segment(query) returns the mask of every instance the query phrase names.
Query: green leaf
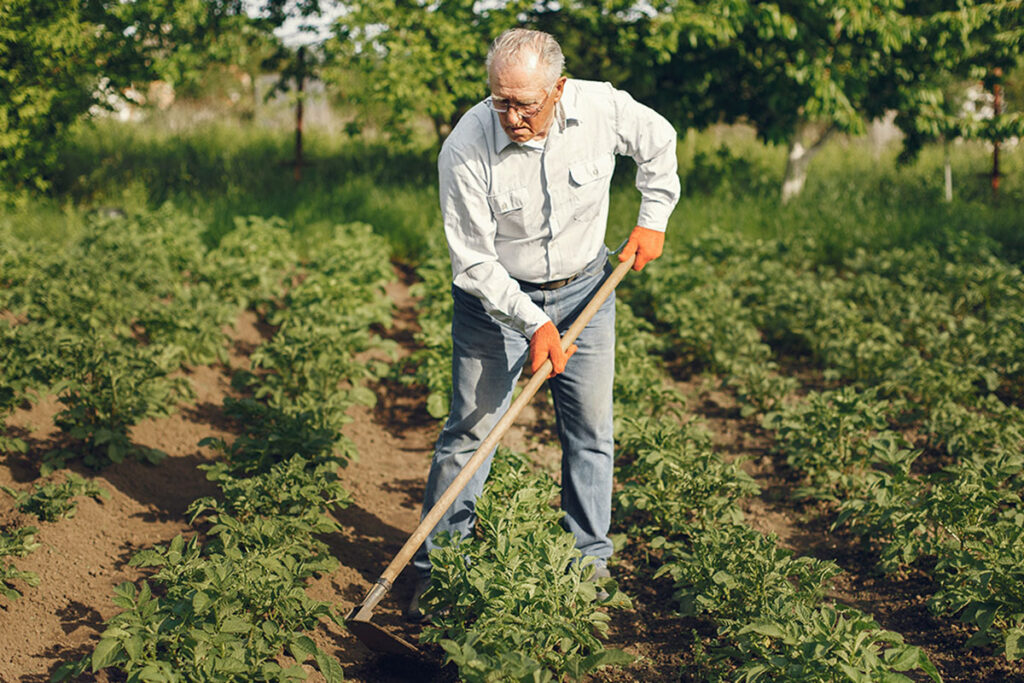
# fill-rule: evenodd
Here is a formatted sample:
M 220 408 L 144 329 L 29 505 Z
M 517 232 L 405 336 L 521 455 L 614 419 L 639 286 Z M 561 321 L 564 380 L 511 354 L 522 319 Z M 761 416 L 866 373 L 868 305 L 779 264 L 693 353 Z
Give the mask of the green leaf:
M 373 391 L 366 387 L 362 386 L 352 387 L 349 393 L 352 401 L 356 403 L 370 407 L 376 406 L 377 398 Z
M 344 672 L 339 662 L 335 658 L 317 648 L 314 655 L 318 668 L 328 683 L 341 683 L 344 679 Z
M 130 661 L 134 663 L 141 660 L 143 651 L 143 641 L 141 636 L 137 633 L 131 635 L 124 643 L 124 648 Z
M 200 615 L 208 608 L 212 601 L 209 595 L 203 591 L 197 591 L 192 600 L 192 609 L 195 614 Z
M 783 640 L 786 638 L 786 634 L 778 625 L 770 623 L 754 623 L 743 628 L 737 633 L 741 634 L 753 632 L 762 635 Z
M 219 628 L 222 633 L 247 633 L 251 628 L 251 623 L 247 620 L 237 615 L 231 615 L 224 619 Z
M 896 650 L 895 648 L 886 653 L 886 660 L 892 668 L 898 671 L 906 671 L 918 667 L 918 664 L 924 656 L 922 651 L 918 648 L 913 646 L 907 646 Z M 889 653 L 895 651 L 896 655 L 890 659 Z
M 446 397 L 439 393 L 433 393 L 428 396 L 427 403 L 427 410 L 431 417 L 438 419 L 445 417 L 448 412 L 448 401 Z
M 1011 628 L 1006 631 L 1005 651 L 1005 656 L 1010 662 L 1020 658 L 1024 652 L 1024 647 L 1022 647 L 1022 640 L 1024 640 L 1024 629 L 1016 628 Z
M 117 662 L 119 656 L 123 650 L 121 642 L 114 638 L 102 638 L 93 652 L 91 662 L 92 672 L 96 672 L 112 665 Z
M 54 672 L 51 676 L 50 683 L 59 683 L 66 680 L 79 678 L 84 673 L 89 661 L 89 657 L 85 656 L 78 660 L 61 664 Z
M 620 649 L 609 649 L 594 653 L 584 658 L 581 664 L 581 672 L 586 673 L 597 669 L 604 666 L 626 666 L 630 664 L 635 660 L 634 656 Z
M 289 644 L 289 650 L 292 656 L 297 662 L 302 663 L 315 656 L 318 650 L 312 639 L 305 635 L 300 635 L 292 640 Z

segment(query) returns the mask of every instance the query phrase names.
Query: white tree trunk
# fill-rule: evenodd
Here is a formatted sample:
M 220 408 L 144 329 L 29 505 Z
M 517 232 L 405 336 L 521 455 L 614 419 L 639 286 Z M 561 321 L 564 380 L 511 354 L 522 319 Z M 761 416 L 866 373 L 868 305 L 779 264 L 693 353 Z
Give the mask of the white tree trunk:
M 789 144 L 785 174 L 783 181 L 781 199 L 784 204 L 794 197 L 800 194 L 806 182 L 809 166 L 811 161 L 834 131 L 834 127 L 830 126 L 809 146 L 805 144 L 805 137 L 811 129 L 811 125 L 803 121 L 798 126 Z

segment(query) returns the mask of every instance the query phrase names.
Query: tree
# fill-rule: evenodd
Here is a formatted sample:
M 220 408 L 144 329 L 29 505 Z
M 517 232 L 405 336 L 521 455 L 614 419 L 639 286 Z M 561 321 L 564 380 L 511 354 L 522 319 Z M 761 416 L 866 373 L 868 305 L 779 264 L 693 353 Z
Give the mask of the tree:
M 787 164 L 782 191 L 783 202 L 797 195 L 804 185 L 810 160 L 834 132 L 861 134 L 866 121 L 881 116 L 887 108 L 901 111 L 898 123 L 910 132 L 919 131 L 931 117 L 930 102 L 935 102 L 937 84 L 951 73 L 962 73 L 981 61 L 993 65 L 1008 46 L 1020 46 L 1021 1 L 976 2 L 972 0 L 903 2 L 899 0 L 868 2 L 864 0 L 758 2 L 750 0 L 663 0 L 646 39 L 657 58 L 653 73 L 670 81 L 671 87 L 658 89 L 654 97 L 667 99 L 664 108 L 675 113 L 676 123 L 701 127 L 716 121 L 752 123 L 763 140 L 788 144 Z
M 533 3 L 527 0 L 482 4 L 472 0 L 439 0 L 430 4 L 416 0 L 358 0 L 349 5 L 350 11 L 338 24 L 336 37 L 326 43 L 327 58 L 335 64 L 333 72 L 335 81 L 340 81 L 346 68 L 355 71 L 360 77 L 351 81 L 351 89 L 346 95 L 349 100 L 366 108 L 379 107 L 385 118 L 383 123 L 394 135 L 407 138 L 413 132 L 417 118 L 425 117 L 431 121 L 438 140 L 443 138 L 461 115 L 486 95 L 485 57 L 491 40 L 506 29 L 520 24 L 519 20 L 532 9 Z
M 12 188 L 43 190 L 49 185 L 47 177 L 57 160 L 57 150 L 70 125 L 95 105 L 106 106 L 130 85 L 161 79 L 176 84 L 195 82 L 212 62 L 244 60 L 246 50 L 263 51 L 274 29 L 291 16 L 309 16 L 321 11 L 319 0 L 263 0 L 263 18 L 249 18 L 243 0 L 0 0 L 0 185 Z
M 802 191 L 810 161 L 833 132 L 862 133 L 865 120 L 881 113 L 868 86 L 888 70 L 892 55 L 911 39 L 911 29 L 902 14 L 899 0 L 765 3 L 745 0 L 712 0 L 705 2 L 666 0 L 653 20 L 647 43 L 658 57 L 657 73 L 688 74 L 673 90 L 657 96 L 676 100 L 664 108 L 675 112 L 677 123 L 701 127 L 717 121 L 751 123 L 764 141 L 788 144 L 788 155 L 781 196 L 784 202 Z
M 51 141 L 93 103 L 93 91 L 102 72 L 95 60 L 90 58 L 97 50 L 99 41 L 75 5 L 59 0 L 0 0 L 0 175 L 8 186 L 45 187 L 45 179 L 38 174 L 38 169 L 50 167 L 55 161 L 56 151 Z
M 55 165 L 58 145 L 71 124 L 96 104 L 104 104 L 134 81 L 157 78 L 156 64 L 172 62 L 154 59 L 161 51 L 168 57 L 173 46 L 187 44 L 189 39 L 211 27 L 223 11 L 229 11 L 236 3 L 175 2 L 171 0 L 123 2 L 116 0 L 0 0 L 0 172 L 7 187 L 43 189 L 47 186 L 46 172 Z
M 877 85 L 876 96 L 898 111 L 896 122 L 905 135 L 903 160 L 912 159 L 926 142 L 957 138 L 999 140 L 1016 135 L 1024 135 L 1024 119 L 1019 112 L 997 115 L 987 119 L 973 119 L 962 115 L 963 92 L 972 84 L 983 83 L 986 88 L 1001 87 L 1019 60 L 1024 44 L 1024 2 L 1015 0 L 1008 2 L 920 3 L 908 6 L 908 14 L 914 26 L 915 43 L 896 54 L 896 66 L 890 79 Z

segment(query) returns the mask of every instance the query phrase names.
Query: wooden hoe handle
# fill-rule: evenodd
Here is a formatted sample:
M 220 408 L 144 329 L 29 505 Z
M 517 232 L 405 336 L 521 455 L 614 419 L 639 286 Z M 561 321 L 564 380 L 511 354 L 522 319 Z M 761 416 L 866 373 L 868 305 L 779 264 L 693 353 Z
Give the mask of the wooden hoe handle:
M 385 570 L 357 610 L 359 617 L 365 619 L 390 588 L 398 575 L 416 552 L 468 482 L 498 444 L 523 409 L 537 392 L 552 370 L 552 364 L 549 358 L 533 375 L 517 398 L 488 434 L 432 508 L 428 511 L 412 534 Z M 635 260 L 633 255 L 614 269 L 561 339 L 563 352 L 569 348 L 632 266 Z

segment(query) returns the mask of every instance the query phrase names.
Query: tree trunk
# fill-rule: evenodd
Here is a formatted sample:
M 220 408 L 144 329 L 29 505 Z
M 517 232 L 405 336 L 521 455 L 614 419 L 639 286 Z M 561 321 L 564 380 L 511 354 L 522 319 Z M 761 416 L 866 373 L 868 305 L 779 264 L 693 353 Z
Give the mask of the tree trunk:
M 813 126 L 807 122 L 802 122 L 797 125 L 788 147 L 787 161 L 782 188 L 781 198 L 783 204 L 801 193 L 805 184 L 810 163 L 814 156 L 819 152 L 823 145 L 835 130 L 835 126 L 830 126 L 810 145 L 805 144 L 807 135 L 813 130 Z

